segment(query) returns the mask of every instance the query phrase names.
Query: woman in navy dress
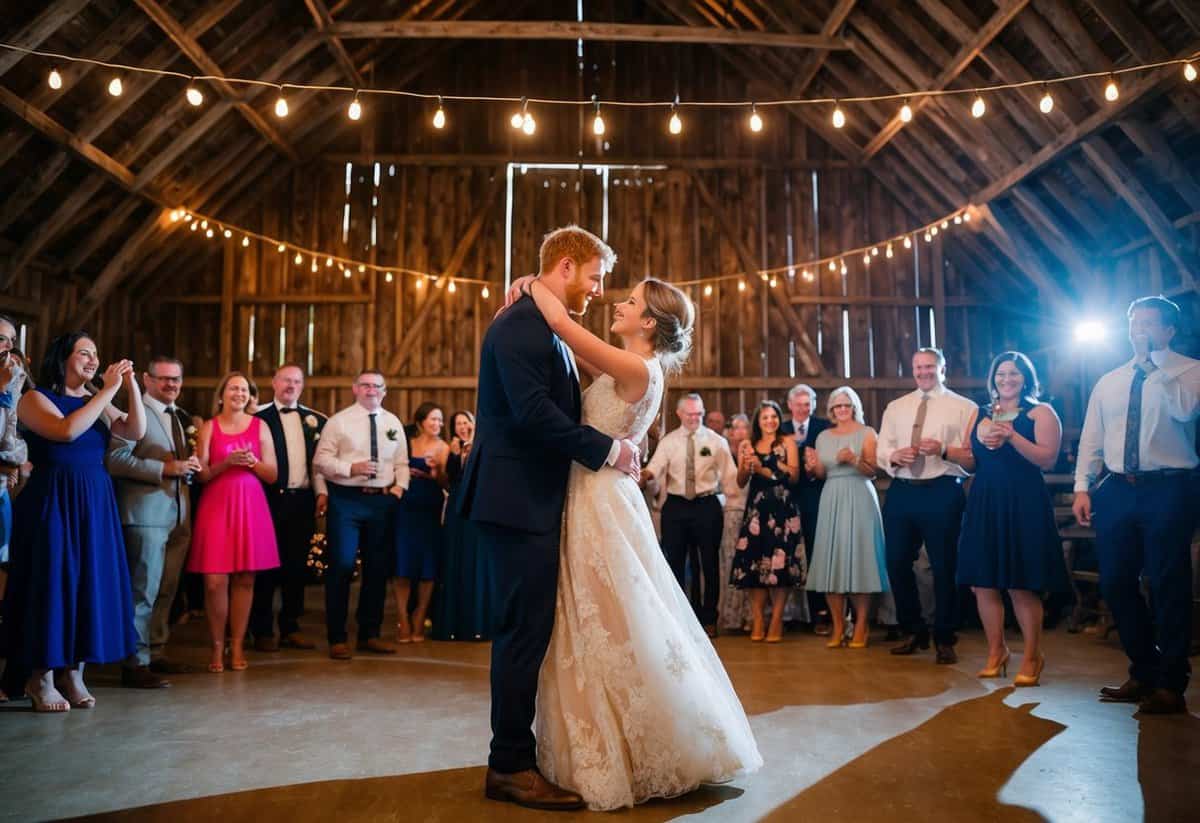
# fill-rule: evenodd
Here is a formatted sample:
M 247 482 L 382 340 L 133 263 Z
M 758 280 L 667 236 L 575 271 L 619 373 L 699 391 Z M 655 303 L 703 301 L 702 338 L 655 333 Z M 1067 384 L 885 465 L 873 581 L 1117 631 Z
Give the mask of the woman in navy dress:
M 433 637 L 440 640 L 489 640 L 489 567 L 487 554 L 481 551 L 475 524 L 458 514 L 457 505 L 462 471 L 472 447 L 475 423 L 473 415 L 467 411 L 458 411 L 451 416 L 448 428 L 452 435 L 446 466 L 449 493 L 444 520 L 444 548 L 434 598 Z
M 410 484 L 398 507 L 396 535 L 396 567 L 395 594 L 398 612 L 397 641 L 402 643 L 423 641 L 426 618 L 432 597 L 436 568 L 442 553 L 443 538 L 442 515 L 445 501 L 446 469 L 449 447 L 441 437 L 444 421 L 443 411 L 435 403 L 427 402 L 420 405 L 414 413 L 415 434 L 409 444 Z M 409 605 L 414 579 L 417 583 L 416 608 L 409 614 Z
M 84 664 L 123 661 L 134 650 L 133 607 L 125 549 L 114 488 L 104 462 L 110 433 L 135 442 L 144 436 L 145 416 L 131 361 L 120 360 L 109 365 L 103 375 L 103 387 L 93 393 L 88 388 L 100 366 L 95 344 L 85 333 L 75 331 L 51 342 L 41 368 L 39 388 L 24 395 L 17 407 L 34 470 L 24 491 L 15 501 L 10 580 L 4 623 L 9 667 L 30 675 L 23 686 L 37 712 L 59 712 L 96 705 L 83 680 Z M 128 415 L 120 413 L 111 402 L 123 384 L 128 394 Z
M 1045 661 L 1040 649 L 1043 614 L 1042 594 L 1066 590 L 1069 586 L 1051 498 L 1041 473 L 1057 463 L 1062 434 L 1062 424 L 1051 406 L 1037 401 L 1040 390 L 1033 365 L 1023 353 L 1010 351 L 998 355 L 991 364 L 987 385 L 993 401 L 978 413 L 971 440 L 977 470 L 967 501 L 959 547 L 958 583 L 972 586 L 989 644 L 988 664 L 977 674 L 981 677 L 1006 676 L 1010 652 L 1005 643 L 1002 591 L 1008 589 L 1024 641 L 1024 656 L 1014 686 L 1038 686 Z

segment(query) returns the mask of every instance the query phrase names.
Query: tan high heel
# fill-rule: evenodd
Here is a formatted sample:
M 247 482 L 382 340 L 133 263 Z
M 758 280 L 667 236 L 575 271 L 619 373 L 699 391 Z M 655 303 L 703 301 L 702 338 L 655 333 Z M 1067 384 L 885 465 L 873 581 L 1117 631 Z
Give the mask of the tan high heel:
M 826 649 L 832 649 L 841 648 L 847 645 L 848 641 L 845 635 L 845 626 L 842 626 L 841 631 L 838 631 L 836 625 L 831 632 L 830 638 L 826 645 Z
M 1040 686 L 1040 677 L 1044 668 L 1045 660 L 1044 655 L 1040 655 L 1037 661 L 1035 673 L 1032 675 L 1023 675 L 1019 673 L 1014 677 L 1013 684 L 1016 687 L 1033 687 Z
M 754 617 L 750 637 L 751 642 L 762 642 L 765 637 L 765 630 L 763 624 L 763 619 L 760 617 Z
M 1002 657 L 995 667 L 991 668 L 983 668 L 977 672 L 977 678 L 994 678 L 1007 676 L 1007 667 L 1011 654 L 1010 650 L 1006 648 Z

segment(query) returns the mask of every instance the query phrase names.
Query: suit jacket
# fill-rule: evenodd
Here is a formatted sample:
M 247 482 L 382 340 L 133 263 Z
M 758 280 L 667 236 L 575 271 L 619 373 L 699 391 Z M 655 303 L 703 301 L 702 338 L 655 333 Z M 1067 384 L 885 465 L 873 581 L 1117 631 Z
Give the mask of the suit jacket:
M 256 416 L 263 420 L 271 434 L 278 470 L 276 481 L 265 485 L 269 502 L 275 499 L 287 488 L 288 476 L 290 467 L 285 434 L 279 410 L 273 402 L 256 412 Z M 297 407 L 304 435 L 307 464 L 310 486 L 315 493 L 323 493 L 325 487 L 323 478 L 319 481 L 320 474 L 313 468 L 313 459 L 320 434 L 328 419 L 325 415 L 298 403 Z
M 176 456 L 173 437 L 158 414 L 147 408 L 146 434 L 137 443 L 112 434 L 106 458 L 106 466 L 116 482 L 117 501 L 122 524 L 173 528 L 179 525 L 189 527 L 189 490 L 183 478 L 163 475 L 165 461 L 187 458 L 187 454 Z M 187 430 L 192 424 L 189 414 L 177 409 L 176 413 L 184 434 L 186 448 Z
M 799 480 L 792 487 L 793 494 L 798 496 L 801 507 L 815 508 L 819 503 L 819 499 L 824 481 L 816 478 L 810 478 L 804 470 L 802 465 Z M 832 423 L 828 419 L 810 416 L 804 446 L 815 448 L 816 439 L 821 432 L 831 427 Z M 795 436 L 795 427 L 793 421 L 789 420 L 782 423 L 780 429 L 781 434 L 788 436 Z M 800 457 L 803 462 L 803 448 Z
M 578 380 L 565 362 L 563 351 L 531 298 L 523 297 L 502 313 L 489 327 L 481 347 L 476 432 L 473 447 L 463 472 L 460 514 L 472 520 L 542 535 L 560 529 L 569 468 L 573 460 L 595 471 L 604 465 L 614 440 L 590 427 L 580 425 L 581 398 Z

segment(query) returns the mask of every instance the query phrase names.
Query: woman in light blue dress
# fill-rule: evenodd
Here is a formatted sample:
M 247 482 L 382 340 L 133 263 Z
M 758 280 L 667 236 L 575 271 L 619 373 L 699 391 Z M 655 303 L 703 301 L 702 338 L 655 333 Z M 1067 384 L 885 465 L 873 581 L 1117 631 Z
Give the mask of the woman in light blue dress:
M 863 423 L 863 408 L 860 398 L 852 388 L 845 386 L 832 390 L 827 402 L 828 415 L 835 425 L 818 435 L 814 450 L 806 452 L 806 466 L 812 474 L 825 480 L 820 500 L 812 565 L 809 571 L 808 583 L 810 590 L 825 593 L 834 624 L 828 647 L 837 648 L 844 644 L 846 598 L 848 594 L 855 612 L 853 637 L 849 642 L 849 648 L 865 648 L 868 640 L 870 607 L 873 594 L 888 591 L 883 523 L 873 479 L 876 472 L 876 432 Z

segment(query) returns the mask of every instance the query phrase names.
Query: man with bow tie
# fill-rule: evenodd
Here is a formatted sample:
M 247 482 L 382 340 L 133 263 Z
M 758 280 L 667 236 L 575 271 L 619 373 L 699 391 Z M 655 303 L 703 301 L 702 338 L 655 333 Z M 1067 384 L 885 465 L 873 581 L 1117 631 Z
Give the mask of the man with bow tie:
M 317 644 L 300 631 L 299 619 L 303 612 L 305 586 L 308 574 L 307 559 L 317 517 L 325 515 L 328 501 L 326 479 L 312 468 L 317 444 L 327 419 L 324 415 L 299 403 L 306 375 L 297 364 L 288 363 L 279 367 L 272 380 L 273 402 L 256 412 L 270 430 L 279 469 L 276 480 L 267 486 L 266 490 L 280 555 L 280 567 L 257 574 L 249 627 L 258 651 L 275 652 L 282 646 L 300 649 L 314 649 Z M 275 636 L 274 599 L 276 589 L 281 589 L 281 602 L 278 614 L 279 638 Z
M 133 688 L 162 688 L 171 684 L 161 675 L 190 672 L 190 667 L 167 660 L 164 650 L 169 636 L 169 609 L 174 599 L 191 538 L 188 477 L 202 468 L 189 445 L 190 415 L 176 406 L 183 384 L 183 369 L 180 360 L 161 355 L 152 358 L 143 377 L 147 423 L 144 438 L 134 442 L 112 435 L 105 463 L 116 482 L 118 505 L 122 521 L 134 601 L 134 623 L 137 636 L 136 653 L 125 662 L 122 672 L 122 686 Z

